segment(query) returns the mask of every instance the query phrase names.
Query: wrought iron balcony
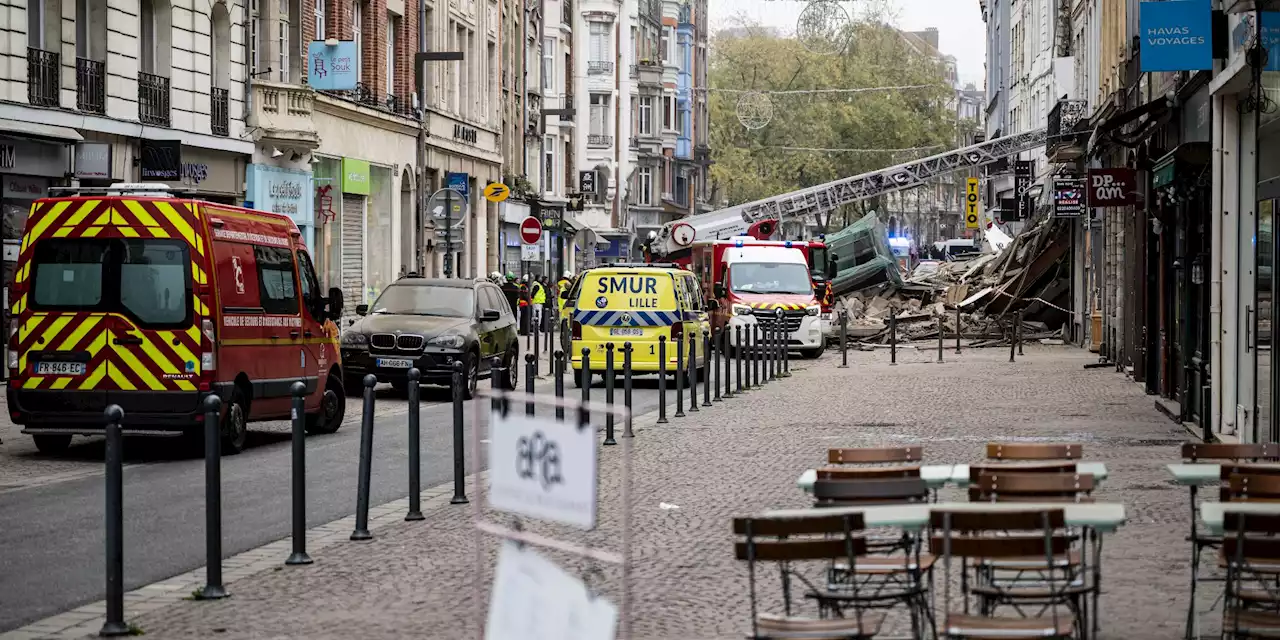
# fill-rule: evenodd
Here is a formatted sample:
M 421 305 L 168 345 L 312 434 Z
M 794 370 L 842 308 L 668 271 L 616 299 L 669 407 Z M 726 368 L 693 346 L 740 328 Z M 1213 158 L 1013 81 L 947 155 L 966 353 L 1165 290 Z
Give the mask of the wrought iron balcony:
M 160 76 L 139 71 L 138 78 L 138 92 L 139 118 L 142 123 L 160 126 L 169 127 L 171 123 L 170 102 L 170 79 Z
M 229 91 L 225 88 L 211 88 L 211 127 L 213 135 L 224 136 L 229 136 L 230 132 L 229 123 Z
M 588 61 L 588 75 L 608 75 L 613 73 L 614 69 L 614 62 L 610 61 Z
M 374 88 L 359 82 L 353 90 L 325 90 L 320 93 L 371 108 L 409 118 L 418 119 L 418 113 L 412 106 L 412 98 L 408 96 L 399 96 L 391 94 L 379 94 Z
M 587 143 L 589 147 L 613 147 L 613 136 L 604 134 L 589 134 L 588 137 Z
M 1084 152 L 1084 139 L 1082 123 L 1086 122 L 1087 100 L 1060 99 L 1048 115 L 1046 131 L 1046 154 L 1051 162 L 1068 162 L 1080 157 Z
M 55 107 L 59 105 L 60 83 L 60 57 L 59 53 L 28 47 L 27 52 L 28 72 L 28 98 L 30 104 L 38 106 Z
M 105 81 L 106 77 L 105 62 L 82 58 L 77 58 L 76 64 L 77 100 L 77 109 L 81 111 L 101 114 L 105 113 Z

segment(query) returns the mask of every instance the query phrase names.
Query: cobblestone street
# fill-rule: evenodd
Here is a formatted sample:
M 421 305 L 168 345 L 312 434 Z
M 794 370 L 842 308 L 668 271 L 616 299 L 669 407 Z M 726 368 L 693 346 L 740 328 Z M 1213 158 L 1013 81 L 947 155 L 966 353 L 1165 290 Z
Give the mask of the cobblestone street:
M 1105 639 L 1172 638 L 1181 634 L 1187 592 L 1186 491 L 1170 483 L 1164 464 L 1177 461 L 1185 431 L 1154 410 L 1151 398 L 1111 369 L 1083 370 L 1097 356 L 1071 347 L 1028 346 L 1024 357 L 1009 364 L 1007 349 L 945 351 L 945 364 L 935 364 L 935 351 L 904 349 L 893 367 L 886 351 L 850 353 L 850 368 L 840 369 L 836 351 L 817 361 L 794 361 L 794 376 L 663 425 L 654 425 L 652 414 L 637 420 L 633 452 L 633 637 L 646 639 L 737 638 L 749 629 L 746 568 L 732 557 L 730 518 L 772 508 L 806 507 L 811 503 L 795 484 L 800 472 L 823 463 L 827 447 L 923 443 L 926 463 L 979 463 L 987 441 L 1041 439 L 1084 442 L 1084 460 L 1105 462 L 1110 472 L 1096 498 L 1126 503 L 1128 523 L 1106 541 L 1102 626 Z M 486 604 L 498 541 L 474 532 L 471 507 L 442 504 L 428 511 L 426 522 L 391 524 L 377 531 L 374 542 L 334 544 L 315 554 L 315 566 L 274 568 L 229 584 L 233 598 L 213 603 L 181 601 L 133 619 L 150 637 L 327 638 L 474 638 Z M 619 548 L 621 447 L 610 447 L 600 457 L 600 524 L 589 535 L 525 522 L 527 528 L 614 550 Z M 617 603 L 619 570 L 603 566 L 602 590 Z M 762 594 L 777 594 L 776 574 L 770 569 L 761 577 Z M 582 571 L 583 562 L 548 551 L 563 566 Z M 477 540 L 482 545 L 483 573 L 476 576 Z M 959 490 L 947 489 L 940 499 L 963 500 Z M 493 513 L 488 519 L 507 524 L 510 519 Z

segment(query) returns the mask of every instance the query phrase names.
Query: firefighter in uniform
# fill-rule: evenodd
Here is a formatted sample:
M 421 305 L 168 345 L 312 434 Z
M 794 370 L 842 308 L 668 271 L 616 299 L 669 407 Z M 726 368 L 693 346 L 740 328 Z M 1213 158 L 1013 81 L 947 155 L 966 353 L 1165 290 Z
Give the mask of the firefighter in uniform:
M 539 279 L 535 278 L 531 280 L 530 289 L 531 315 L 532 327 L 535 333 L 540 332 L 542 327 L 542 321 L 543 311 L 546 304 L 546 288 Z
M 561 279 L 556 282 L 556 295 L 557 317 L 563 320 L 564 314 L 565 299 L 561 296 L 565 295 L 570 288 L 572 283 L 572 273 L 569 271 L 565 271 Z
M 530 331 L 530 298 L 528 285 L 529 277 L 527 274 L 517 284 L 520 290 L 519 305 L 519 320 L 520 336 L 528 335 Z
M 519 314 L 520 304 L 521 291 L 513 273 L 508 272 L 505 281 L 501 287 L 505 297 L 513 314 Z

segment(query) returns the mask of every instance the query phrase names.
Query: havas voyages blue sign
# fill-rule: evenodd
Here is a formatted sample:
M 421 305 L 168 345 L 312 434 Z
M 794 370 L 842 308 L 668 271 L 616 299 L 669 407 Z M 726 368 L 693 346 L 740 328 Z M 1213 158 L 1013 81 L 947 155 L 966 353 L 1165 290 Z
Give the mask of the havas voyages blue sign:
M 1140 49 L 1140 72 L 1167 72 L 1209 70 L 1213 67 L 1211 31 L 1212 20 L 1210 0 L 1150 0 L 1141 2 L 1139 27 L 1141 40 Z

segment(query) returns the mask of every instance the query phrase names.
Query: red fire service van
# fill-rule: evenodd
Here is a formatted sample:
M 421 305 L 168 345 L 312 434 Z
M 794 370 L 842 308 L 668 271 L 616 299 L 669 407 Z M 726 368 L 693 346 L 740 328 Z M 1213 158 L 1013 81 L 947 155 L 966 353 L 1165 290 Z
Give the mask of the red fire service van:
M 345 407 L 337 328 L 342 306 L 341 290 L 334 288 L 325 297 L 297 226 L 288 216 L 175 197 L 164 184 L 117 184 L 107 188 L 56 191 L 59 196 L 37 200 L 30 210 L 11 287 L 7 398 L 12 420 L 47 454 L 67 448 L 72 436 L 104 433 L 104 408 L 114 404 L 124 409 L 123 432 L 129 436 L 198 436 L 203 430 L 202 402 L 212 393 L 222 399 L 222 446 L 227 453 L 237 453 L 245 447 L 248 422 L 289 418 L 293 383 L 304 382 L 307 432 L 332 433 L 342 424 Z

